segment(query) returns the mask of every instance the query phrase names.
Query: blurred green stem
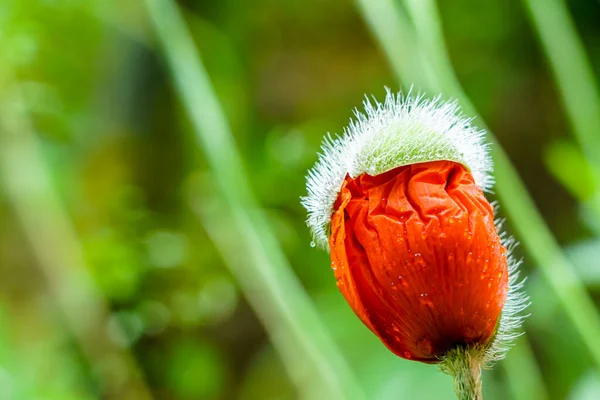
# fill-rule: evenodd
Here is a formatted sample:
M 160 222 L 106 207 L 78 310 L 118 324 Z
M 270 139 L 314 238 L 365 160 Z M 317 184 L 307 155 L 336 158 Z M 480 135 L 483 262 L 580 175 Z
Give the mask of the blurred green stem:
M 515 340 L 515 345 L 510 351 L 510 356 L 502 361 L 510 390 L 514 400 L 548 400 L 549 396 L 544 384 L 541 372 L 535 360 L 533 353 L 526 336 L 524 335 Z
M 535 28 L 545 52 L 554 75 L 561 99 L 576 138 L 588 160 L 594 166 L 596 171 L 600 171 L 600 95 L 591 65 L 587 59 L 584 47 L 578 36 L 575 25 L 570 16 L 567 6 L 563 0 L 523 0 L 526 9 L 531 22 Z
M 548 59 L 551 68 L 572 130 L 585 158 L 591 167 L 594 180 L 594 187 L 595 191 L 591 198 L 580 198 L 581 201 L 587 204 L 598 225 L 600 221 L 600 96 L 593 70 L 587 58 L 583 44 L 579 39 L 574 22 L 571 18 L 566 3 L 562 0 L 548 0 L 544 1 L 530 0 L 523 0 L 526 9 L 531 22 L 535 29 Z M 576 180 L 578 176 L 571 176 L 570 179 Z
M 193 125 L 199 147 L 203 150 L 219 189 L 219 208 L 224 214 L 219 222 L 214 215 L 201 212 L 207 225 L 207 229 L 267 330 L 290 375 L 303 395 L 316 385 L 325 388 L 321 396 L 336 399 L 358 399 L 363 397 L 357 382 L 335 344 L 322 324 L 312 303 L 293 273 L 264 214 L 253 195 L 230 129 L 184 20 L 174 0 L 145 0 L 147 10 L 159 40 L 176 89 Z M 237 232 L 237 237 L 231 238 L 221 232 L 226 225 L 230 232 Z
M 15 350 L 15 343 L 10 332 L 12 325 L 12 321 L 9 314 L 3 305 L 0 305 L 0 374 L 2 381 L 2 386 L 0 386 L 0 396 L 13 400 L 27 400 L 31 398 L 32 388 L 28 383 L 22 368 L 23 364 L 21 359 Z M 9 379 L 6 378 L 8 374 Z
M 71 333 L 79 344 L 93 371 L 98 376 L 103 398 L 146 399 L 151 398 L 133 358 L 129 352 L 113 343 L 107 334 L 108 306 L 98 292 L 84 260 L 83 250 L 76 233 L 54 187 L 43 158 L 41 145 L 33 129 L 19 82 L 13 76 L 5 62 L 0 73 L 0 178 L 6 190 L 6 194 L 30 244 L 43 276 Z
M 427 86 L 430 70 L 417 43 L 416 33 L 410 25 L 408 18 L 400 8 L 395 0 L 357 0 L 356 3 L 362 14 L 363 18 L 370 29 L 372 34 L 379 43 L 383 50 L 393 71 L 403 86 L 409 88 L 414 85 L 419 89 Z M 406 58 L 405 54 L 411 54 L 410 60 Z M 427 71 L 427 75 L 423 71 Z

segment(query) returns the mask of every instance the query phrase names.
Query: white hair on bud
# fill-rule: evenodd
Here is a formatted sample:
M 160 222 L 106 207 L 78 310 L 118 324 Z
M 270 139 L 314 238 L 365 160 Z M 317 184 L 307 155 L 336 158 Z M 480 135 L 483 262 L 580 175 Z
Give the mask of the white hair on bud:
M 523 334 L 521 329 L 523 322 L 528 315 L 523 312 L 530 304 L 529 298 L 524 291 L 525 278 L 520 279 L 520 273 L 519 268 L 522 263 L 522 259 L 516 259 L 513 254 L 518 242 L 503 229 L 504 219 L 496 219 L 495 224 L 500 234 L 502 246 L 506 248 L 506 254 L 508 269 L 508 290 L 506 300 L 498 323 L 496 333 L 493 339 L 485 349 L 482 359 L 482 366 L 485 368 L 491 368 L 494 363 L 505 358 L 507 352 L 513 346 L 514 340 Z M 497 204 L 494 204 L 494 211 L 496 215 L 498 211 Z
M 469 169 L 479 187 L 487 191 L 493 186 L 492 163 L 489 151 L 489 145 L 485 143 L 485 131 L 472 126 L 472 119 L 462 115 L 456 102 L 444 102 L 439 96 L 430 100 L 421 95 L 416 96 L 395 94 L 386 88 L 386 97 L 383 103 L 366 98 L 363 104 L 364 114 L 355 109 L 355 117 L 340 136 L 326 135 L 317 162 L 307 175 L 307 196 L 302 198 L 302 203 L 308 212 L 307 224 L 311 230 L 315 244 L 327 249 L 330 223 L 334 205 L 346 175 L 354 178 L 362 174 L 377 175 L 400 166 L 432 161 L 446 160 L 460 163 Z

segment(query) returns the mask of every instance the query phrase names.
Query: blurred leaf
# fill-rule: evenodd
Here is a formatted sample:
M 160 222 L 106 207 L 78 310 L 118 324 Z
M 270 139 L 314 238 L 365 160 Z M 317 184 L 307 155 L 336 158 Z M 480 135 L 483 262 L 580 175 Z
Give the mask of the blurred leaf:
M 145 270 L 140 261 L 140 256 L 130 240 L 119 237 L 120 232 L 116 231 L 104 231 L 93 237 L 86 238 L 85 245 L 87 254 L 94 277 L 96 283 L 107 298 L 119 301 L 124 301 L 131 298 L 136 292 L 141 282 L 141 277 L 145 274 Z
M 25 381 L 22 376 L 23 372 L 18 358 L 15 353 L 15 349 L 10 336 L 8 315 L 3 306 L 0 309 L 0 398 L 5 399 L 13 399 L 18 400 L 27 398 L 26 394 L 31 390 L 26 390 L 27 386 Z
M 588 163 L 584 155 L 578 147 L 573 142 L 565 140 L 554 140 L 548 145 L 544 154 L 544 159 L 546 167 L 563 186 L 574 196 L 581 202 L 586 202 L 594 195 L 599 188 L 596 187 L 592 168 Z
M 569 400 L 595 400 L 600 398 L 600 377 L 597 370 L 593 369 L 581 376 L 581 377 L 575 385 L 570 393 L 568 397 Z
M 180 342 L 176 342 L 165 364 L 167 381 L 169 386 L 179 398 L 184 400 L 215 399 L 220 397 L 227 381 L 226 367 L 221 356 L 212 343 L 184 339 Z
M 223 276 L 212 276 L 201 286 L 198 297 L 199 310 L 204 320 L 210 323 L 215 324 L 224 320 L 231 316 L 235 309 L 238 303 L 238 289 L 234 283 L 230 278 Z
M 162 303 L 155 301 L 146 300 L 139 305 L 137 311 L 143 323 L 145 335 L 157 335 L 163 332 L 170 322 L 171 316 L 170 310 Z
M 107 326 L 108 333 L 110 337 L 114 342 L 123 347 L 130 347 L 134 345 L 141 336 L 144 330 L 144 323 L 141 317 L 138 313 L 129 311 L 120 311 L 112 314 L 109 318 Z
M 515 343 L 508 353 L 507 358 L 501 361 L 501 365 L 507 378 L 507 382 L 511 392 L 516 400 L 545 400 L 549 399 L 549 395 L 546 390 L 537 361 L 531 349 L 527 335 L 523 335 L 515 340 Z M 529 379 L 523 379 L 526 375 Z
M 187 238 L 181 233 L 166 231 L 156 231 L 149 234 L 146 240 L 147 251 L 151 265 L 162 268 L 169 268 L 181 265 L 187 259 L 188 245 Z
M 600 289 L 600 239 L 591 239 L 589 240 L 579 242 L 566 247 L 565 250 L 566 254 L 572 262 L 576 269 L 579 276 L 590 289 Z
M 535 347 L 539 367 L 551 398 L 565 398 L 571 387 L 582 373 L 592 366 L 592 359 L 588 349 L 579 340 L 574 340 L 577 336 L 577 332 L 572 325 L 564 323 L 567 317 L 559 302 L 549 289 L 548 283 L 537 273 L 529 275 L 526 290 L 532 299 L 532 303 L 528 310 L 532 315 L 526 320 L 525 329 L 530 337 L 535 339 Z
M 239 400 L 253 400 L 257 399 L 266 400 L 294 400 L 298 398 L 294 385 L 290 381 L 285 371 L 283 364 L 274 351 L 272 346 L 268 345 L 256 354 L 251 361 L 239 390 Z

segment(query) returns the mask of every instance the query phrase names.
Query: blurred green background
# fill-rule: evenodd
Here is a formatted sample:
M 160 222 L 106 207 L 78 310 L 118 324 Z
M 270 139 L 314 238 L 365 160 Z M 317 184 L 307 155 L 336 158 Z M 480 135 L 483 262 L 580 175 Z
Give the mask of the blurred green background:
M 340 132 L 366 93 L 382 98 L 385 87 L 407 90 L 410 83 L 432 96 L 438 91 L 420 85 L 418 76 L 399 76 L 390 57 L 409 63 L 422 56 L 407 50 L 428 48 L 416 37 L 423 32 L 409 0 L 258 0 L 181 0 L 2 0 L 0 12 L 0 399 L 337 399 L 454 399 L 451 379 L 431 366 L 395 358 L 354 316 L 337 289 L 326 252 L 313 249 L 299 197 L 305 194 L 305 172 L 313 165 L 324 133 Z M 592 299 L 600 299 L 600 192 L 598 166 L 600 132 L 593 123 L 600 115 L 595 77 L 600 73 L 600 2 L 586 0 L 539 0 L 439 0 L 442 31 L 456 75 L 476 109 L 503 146 L 567 258 L 562 265 L 577 274 L 562 275 L 551 265 L 534 261 L 528 253 L 537 246 L 535 230 L 522 234 L 529 222 L 508 217 L 507 227 L 524 245 L 516 250 L 532 303 L 523 335 L 505 361 L 483 374 L 485 399 L 600 399 L 599 357 L 593 355 L 593 340 L 600 342 L 598 312 L 588 307 L 576 288 L 584 286 Z M 377 32 L 378 27 L 394 35 L 398 27 L 414 32 L 388 48 Z M 546 276 L 565 279 L 561 298 Z M 382 10 L 368 25 L 369 10 Z M 579 310 L 586 324 L 572 323 Z M 190 47 L 200 52 L 205 71 Z M 576 35 L 563 36 L 560 25 Z M 391 6 L 401 18 L 384 11 Z M 222 126 L 221 111 L 230 126 Z

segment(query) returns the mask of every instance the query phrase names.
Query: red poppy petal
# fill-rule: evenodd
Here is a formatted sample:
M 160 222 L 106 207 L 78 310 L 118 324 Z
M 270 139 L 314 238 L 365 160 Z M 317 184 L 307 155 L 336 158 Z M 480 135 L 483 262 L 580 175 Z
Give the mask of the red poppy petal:
M 393 351 L 401 357 L 433 362 L 451 347 L 461 343 L 486 342 L 491 338 L 506 297 L 508 282 L 506 262 L 494 222 L 493 210 L 467 170 L 461 164 L 445 161 L 440 161 L 401 167 L 377 176 L 362 175 L 354 179 L 346 177 L 332 220 L 331 253 L 340 289 L 357 315 Z

